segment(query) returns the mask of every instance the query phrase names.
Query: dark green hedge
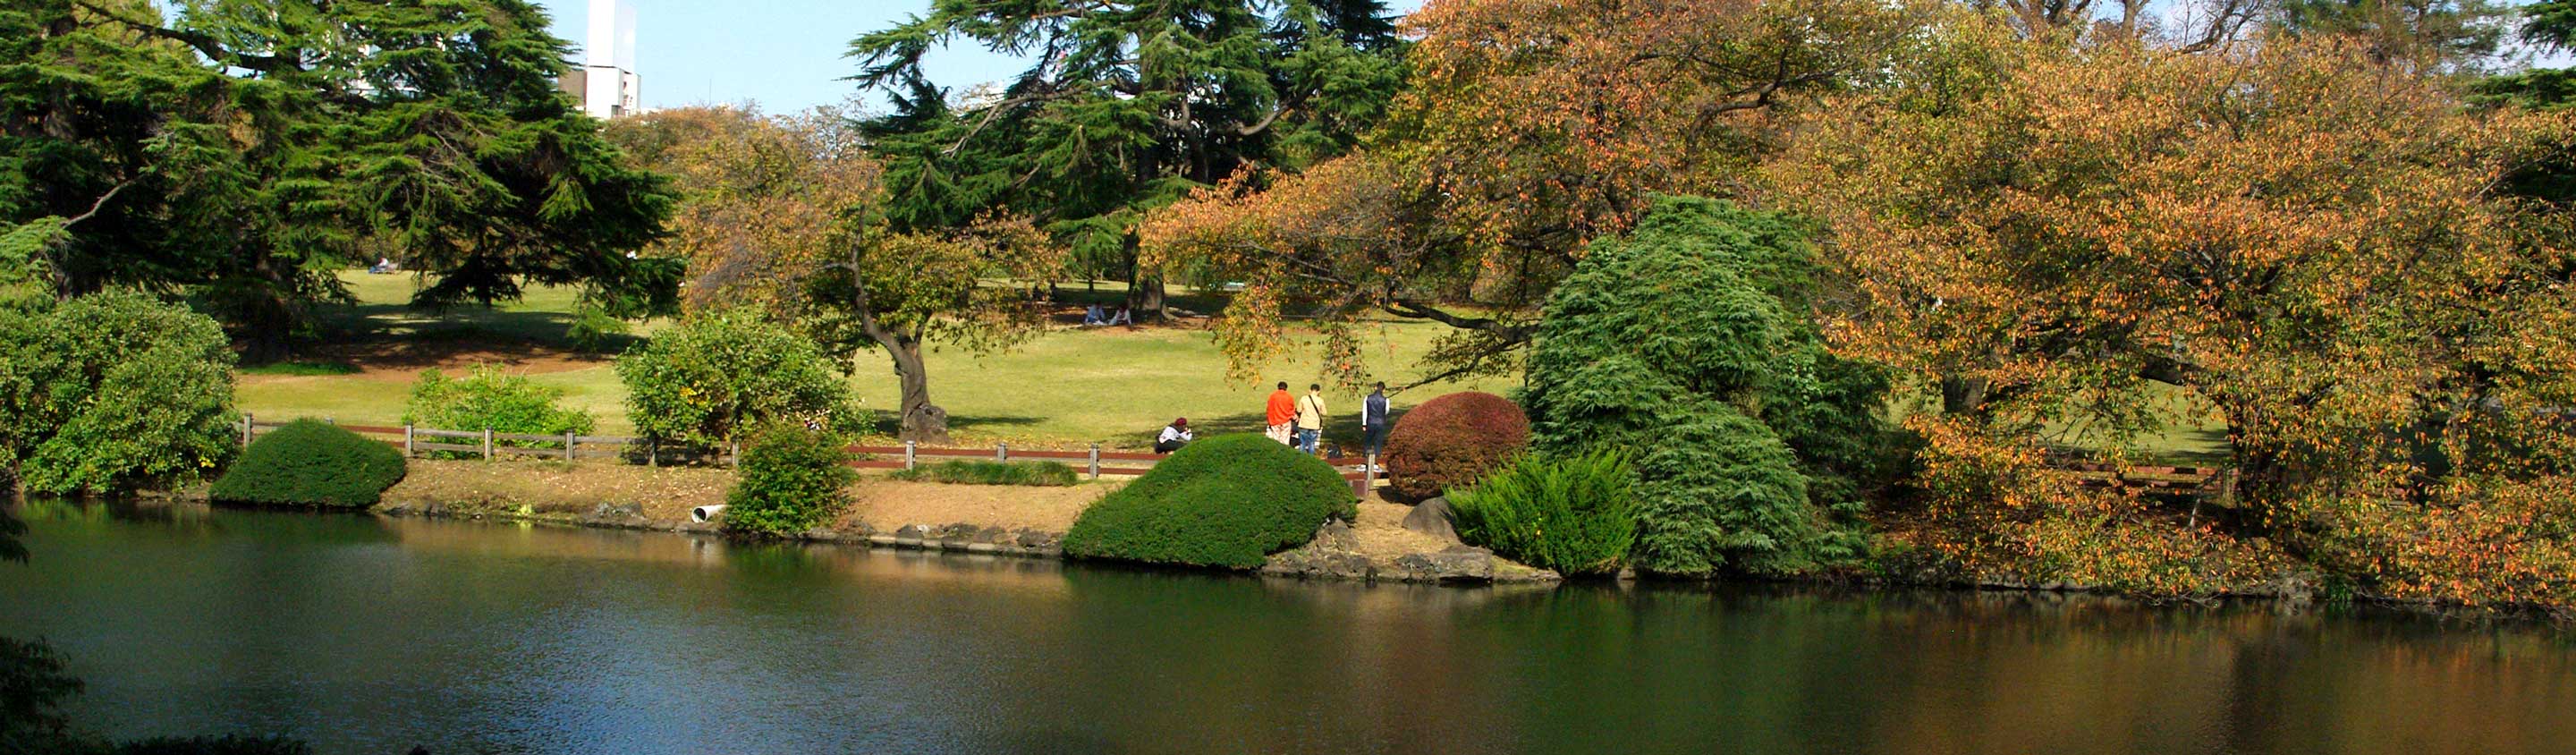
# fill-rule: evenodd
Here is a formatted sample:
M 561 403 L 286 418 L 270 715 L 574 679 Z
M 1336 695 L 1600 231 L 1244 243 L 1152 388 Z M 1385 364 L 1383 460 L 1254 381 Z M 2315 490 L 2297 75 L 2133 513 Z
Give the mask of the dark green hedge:
M 1305 544 L 1328 518 L 1356 519 L 1356 503 L 1348 483 L 1326 463 L 1257 434 L 1236 434 L 1205 439 L 1183 447 L 1128 486 L 1112 493 L 1085 510 L 1064 538 L 1064 552 L 1075 557 L 1245 569 L 1258 568 L 1269 554 Z
M 366 507 L 378 502 L 383 492 L 404 478 L 407 464 L 401 453 L 388 445 L 319 421 L 301 419 L 258 438 L 211 488 L 210 498 L 223 502 L 321 506 Z
M 961 484 L 1039 486 L 1070 486 L 1079 483 L 1079 474 L 1071 467 L 1063 463 L 1050 461 L 1028 461 L 1004 462 L 969 460 L 955 460 L 894 471 L 887 477 L 898 480 Z

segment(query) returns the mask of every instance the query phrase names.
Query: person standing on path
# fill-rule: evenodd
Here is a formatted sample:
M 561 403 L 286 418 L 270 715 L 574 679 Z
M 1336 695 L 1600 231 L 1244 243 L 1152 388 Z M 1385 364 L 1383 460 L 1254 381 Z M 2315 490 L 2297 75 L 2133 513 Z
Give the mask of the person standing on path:
M 1266 433 L 1271 439 L 1286 445 L 1293 445 L 1292 432 L 1296 416 L 1295 400 L 1288 390 L 1288 384 L 1282 380 L 1268 399 L 1266 409 Z
M 1389 403 L 1383 382 L 1376 382 L 1372 391 L 1363 401 L 1362 427 L 1364 436 L 1365 463 L 1376 465 L 1383 448 L 1389 425 Z M 1380 468 L 1375 471 L 1384 471 Z
M 1309 392 L 1296 402 L 1297 448 L 1308 455 L 1318 455 L 1319 438 L 1327 411 L 1324 400 L 1320 393 L 1320 384 L 1310 384 Z

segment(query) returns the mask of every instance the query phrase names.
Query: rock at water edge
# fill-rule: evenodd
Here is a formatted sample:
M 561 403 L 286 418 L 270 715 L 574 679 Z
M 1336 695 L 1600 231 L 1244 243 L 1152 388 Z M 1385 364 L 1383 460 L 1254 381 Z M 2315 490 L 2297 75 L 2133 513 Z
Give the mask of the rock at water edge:
M 1400 526 L 1405 529 L 1429 535 L 1446 541 L 1457 542 L 1458 538 L 1448 517 L 1449 507 L 1445 497 L 1434 497 L 1415 504 L 1413 508 L 1401 521 Z

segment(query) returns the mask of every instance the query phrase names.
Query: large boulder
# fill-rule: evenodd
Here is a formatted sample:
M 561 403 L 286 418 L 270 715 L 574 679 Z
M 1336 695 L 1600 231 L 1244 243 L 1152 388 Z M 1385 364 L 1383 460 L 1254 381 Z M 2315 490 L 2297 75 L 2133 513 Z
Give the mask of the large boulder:
M 1436 496 L 1424 500 L 1414 506 L 1400 522 L 1400 527 L 1455 543 L 1459 539 L 1450 520 L 1448 503 L 1445 497 Z

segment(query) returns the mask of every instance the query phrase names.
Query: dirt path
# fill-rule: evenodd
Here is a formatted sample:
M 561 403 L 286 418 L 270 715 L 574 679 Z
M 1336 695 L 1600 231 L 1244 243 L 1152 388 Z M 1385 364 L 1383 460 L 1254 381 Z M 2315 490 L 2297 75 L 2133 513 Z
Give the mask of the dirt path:
M 1023 527 L 1057 533 L 1066 531 L 1085 506 L 1125 484 L 1125 480 L 1107 480 L 1062 487 L 968 485 L 891 481 L 872 476 L 852 488 L 856 503 L 841 520 L 844 525 L 863 523 L 885 533 L 912 523 L 936 526 L 959 523 L 1013 529 Z

